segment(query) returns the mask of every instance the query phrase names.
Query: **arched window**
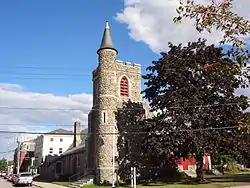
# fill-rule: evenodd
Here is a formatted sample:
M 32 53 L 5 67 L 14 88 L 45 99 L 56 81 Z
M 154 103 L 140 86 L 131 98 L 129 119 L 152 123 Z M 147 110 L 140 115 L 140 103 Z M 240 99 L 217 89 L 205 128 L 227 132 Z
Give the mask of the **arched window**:
M 129 80 L 125 77 L 123 77 L 120 82 L 120 95 L 123 96 L 129 96 L 128 81 Z

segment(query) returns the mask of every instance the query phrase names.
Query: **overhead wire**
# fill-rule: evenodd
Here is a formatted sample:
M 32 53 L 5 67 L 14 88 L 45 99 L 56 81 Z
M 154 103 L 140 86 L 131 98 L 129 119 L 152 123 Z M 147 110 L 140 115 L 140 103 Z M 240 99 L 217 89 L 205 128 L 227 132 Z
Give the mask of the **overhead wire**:
M 44 132 L 20 131 L 14 131 L 0 130 L 0 134 L 28 134 L 45 135 L 74 135 L 74 133 L 72 132 Z M 239 127 L 237 126 L 228 126 L 226 127 L 213 127 L 207 128 L 191 129 L 173 130 L 165 131 L 164 135 L 165 134 L 171 133 L 186 132 L 191 132 L 206 131 L 217 130 L 230 129 L 234 129 Z M 147 132 L 139 131 L 137 132 L 123 132 L 123 134 L 141 135 L 142 134 L 155 134 L 159 135 L 164 133 L 156 132 L 151 132 L 153 131 Z M 96 135 L 112 135 L 114 134 L 119 135 L 119 132 L 102 132 L 100 133 L 96 133 Z M 91 133 L 85 133 L 81 132 L 83 133 L 76 133 L 76 135 L 91 135 Z M 113 126 L 115 125 L 111 125 L 109 126 Z
M 44 108 L 24 107 L 14 107 L 0 106 L 0 109 L 17 110 L 40 110 L 59 111 L 73 111 L 77 110 L 82 111 L 85 109 L 69 108 Z M 230 106 L 244 103 L 242 102 L 239 102 L 235 103 L 230 103 L 218 104 L 198 105 L 177 106 L 175 106 L 168 107 L 165 109 L 169 109 L 188 108 L 208 108 L 214 106 Z M 13 77 L 11 78 L 20 79 L 68 79 L 66 78 L 58 78 L 54 77 L 50 78 L 40 77 L 41 78 L 35 77 L 30 78 L 26 77 Z M 52 67 L 34 67 L 24 66 L 20 66 L 17 68 L 30 69 L 53 69 Z M 15 132 L 0 131 L 0 133 L 14 133 L 33 134 L 48 134 L 46 133 L 29 132 L 25 132 L 13 131 Z M 137 108 L 132 108 L 134 109 L 118 109 L 121 110 L 141 110 L 141 108 L 135 109 Z M 32 75 L 39 76 L 44 75 L 48 76 L 49 74 L 29 74 Z M 89 75 L 75 75 L 73 74 L 69 76 L 91 76 Z M 207 130 L 214 130 L 221 129 L 221 128 L 210 128 Z M 54 67 L 54 69 L 65 69 L 61 67 L 60 67 Z M 106 109 L 91 109 L 94 110 L 108 110 Z M 226 130 L 226 128 L 230 129 L 233 127 L 224 127 Z M 69 70 L 69 68 L 64 68 L 66 69 L 64 70 Z M 108 109 L 111 110 L 118 110 L 116 109 Z M 56 126 L 63 126 L 61 125 L 53 125 Z M 182 130 L 185 131 L 192 131 L 190 130 Z M 67 74 L 60 74 L 65 76 Z M 76 68 L 76 70 L 79 70 L 79 68 Z M 52 75 L 56 75 L 57 74 L 50 74 Z M 109 134 L 114 134 L 112 133 L 106 133 Z M 73 126 L 71 125 L 66 125 L 69 126 Z M 168 70 L 172 70 L 174 69 L 170 69 Z M 59 73 L 57 76 L 60 75 Z
M 44 126 L 49 127 L 53 126 L 60 127 L 73 127 L 73 124 L 47 124 L 41 123 L 33 124 L 17 123 L 0 123 L 0 126 L 21 126 L 36 127 L 42 127 Z
M 33 73 L 7 72 L 0 72 L 0 78 L 10 79 L 14 79 L 33 80 L 65 80 L 69 81 L 73 80 L 82 81 L 78 78 L 84 77 L 87 78 L 85 77 L 91 78 L 92 75 L 90 74 L 70 74 L 46 73 Z M 78 71 L 82 69 L 83 71 L 87 69 L 82 67 L 75 68 L 77 67 L 42 67 L 22 66 L 18 66 L 15 68 L 28 69 L 47 69 L 65 70 L 78 70 Z M 117 69 L 116 72 L 124 72 L 142 75 L 141 72 L 141 70 L 139 73 L 134 71 L 122 70 Z M 184 69 L 182 70 L 174 68 L 172 69 L 167 69 L 165 70 L 174 71 L 188 71 L 188 69 Z M 249 72 L 250 68 L 248 67 L 243 70 L 248 70 Z M 49 77 L 40 77 L 42 76 L 51 76 Z M 7 77 L 4 75 L 8 74 L 8 76 Z M 62 76 L 60 77 L 55 77 L 57 76 Z M 140 78 L 143 80 L 144 80 L 144 78 Z M 142 67 L 143 66 L 139 67 L 142 68 Z M 144 68 L 146 71 L 145 67 Z
M 0 154 L 3 154 L 13 152 L 16 150 L 14 149 L 12 150 L 1 152 L 0 150 Z
M 23 80 L 46 80 L 50 81 L 51 80 L 62 80 L 73 81 L 71 80 L 78 81 L 82 81 L 81 79 L 74 77 L 75 78 L 60 77 L 50 77 L 52 78 L 46 77 L 20 77 L 15 76 L 6 78 L 5 79 Z
M 50 111 L 85 111 L 87 110 L 86 109 L 80 108 L 45 108 L 27 107 L 16 107 L 4 106 L 0 106 L 0 111 L 1 109 L 12 110 L 33 110 Z M 231 106 L 236 105 L 243 104 L 246 102 L 230 102 L 226 103 L 211 104 L 203 105 L 194 105 L 178 106 L 174 106 L 166 107 L 166 109 L 174 109 L 191 108 L 208 108 L 216 106 Z M 114 110 L 129 111 L 133 111 L 142 110 L 142 108 L 102 108 L 104 109 L 100 108 L 98 109 L 94 108 L 87 111 L 96 111 L 109 110 Z M 250 98 L 246 101 L 249 103 L 250 102 Z
M 91 79 L 92 74 L 79 74 L 57 73 L 32 73 L 14 72 L 0 72 L 0 77 L 4 77 L 2 76 L 7 75 L 11 76 L 7 78 L 20 79 L 66 79 L 70 78 L 71 79 L 75 79 L 78 77 L 90 77 Z M 141 72 L 127 70 L 117 69 L 116 72 L 124 72 L 128 73 L 137 74 L 141 75 Z M 35 77 L 37 76 L 51 76 L 49 77 Z M 64 76 L 62 77 L 53 77 L 55 76 Z M 26 77 L 28 76 L 34 76 L 32 77 Z M 115 71 L 111 71 L 109 72 L 113 72 Z M 77 70 L 79 70 L 78 68 Z M 74 78 L 75 76 L 76 78 Z M 84 72 L 84 69 L 83 70 Z

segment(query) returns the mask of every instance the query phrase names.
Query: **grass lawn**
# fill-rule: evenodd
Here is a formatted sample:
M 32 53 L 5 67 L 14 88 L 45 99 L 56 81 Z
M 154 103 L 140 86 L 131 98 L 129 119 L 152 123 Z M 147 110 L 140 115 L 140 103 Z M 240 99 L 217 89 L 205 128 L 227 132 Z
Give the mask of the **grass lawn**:
M 222 176 L 207 176 L 206 179 L 209 183 L 203 184 L 193 184 L 192 182 L 188 183 L 177 183 L 173 184 L 159 183 L 154 183 L 147 185 L 137 185 L 138 188 L 150 188 L 154 187 L 163 188 L 219 188 L 233 186 L 246 185 L 250 185 L 250 172 L 246 173 L 234 174 L 229 174 Z M 84 186 L 84 188 L 106 188 L 111 186 L 102 186 L 90 185 L 86 185 L 88 186 Z

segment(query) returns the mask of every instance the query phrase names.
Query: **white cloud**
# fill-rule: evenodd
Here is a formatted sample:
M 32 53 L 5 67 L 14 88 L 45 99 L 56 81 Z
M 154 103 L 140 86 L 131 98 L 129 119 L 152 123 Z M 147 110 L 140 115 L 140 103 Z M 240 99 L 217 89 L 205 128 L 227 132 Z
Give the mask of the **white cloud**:
M 222 37 L 222 33 L 218 31 L 215 31 L 211 34 L 207 33 L 199 34 L 195 29 L 193 20 L 185 20 L 182 24 L 178 25 L 173 23 L 173 19 L 177 14 L 176 9 L 179 5 L 179 0 L 124 0 L 124 8 L 121 12 L 117 13 L 116 18 L 119 22 L 127 24 L 129 30 L 129 34 L 133 39 L 137 41 L 141 41 L 145 43 L 155 52 L 157 52 L 168 49 L 168 42 L 171 42 L 175 44 L 183 43 L 187 43 L 189 41 L 195 41 L 199 38 L 206 38 L 209 44 L 212 43 L 217 43 Z M 236 12 L 248 19 L 250 18 L 248 7 L 250 7 L 250 1 L 242 0 L 235 0 L 234 9 Z M 210 0 L 199 0 L 195 2 L 201 3 L 205 3 Z
M 0 107 L 8 107 L 6 110 L 5 108 L 0 109 L 0 130 L 15 131 L 32 131 L 41 132 L 53 130 L 57 128 L 62 128 L 70 130 L 74 129 L 73 128 L 73 122 L 77 119 L 79 119 L 82 125 L 82 128 L 87 128 L 87 123 L 88 113 L 92 106 L 92 95 L 88 94 L 78 94 L 66 96 L 58 96 L 51 94 L 46 94 L 36 93 L 25 91 L 23 87 L 19 85 L 4 83 L 0 83 Z M 30 137 L 34 137 L 34 135 L 10 134 L 4 134 L 0 133 L 0 152 L 14 149 L 16 145 L 15 141 L 17 136 Z M 71 110 L 67 111 L 59 110 L 35 110 L 35 108 L 43 108 L 70 109 L 82 109 L 80 110 Z M 32 108 L 28 110 L 8 109 L 9 108 Z M 61 127 L 60 126 L 56 127 L 56 125 L 66 125 Z M 9 157 L 13 156 L 11 152 L 8 156 Z M 7 154 L 0 154 L 0 157 L 5 155 Z

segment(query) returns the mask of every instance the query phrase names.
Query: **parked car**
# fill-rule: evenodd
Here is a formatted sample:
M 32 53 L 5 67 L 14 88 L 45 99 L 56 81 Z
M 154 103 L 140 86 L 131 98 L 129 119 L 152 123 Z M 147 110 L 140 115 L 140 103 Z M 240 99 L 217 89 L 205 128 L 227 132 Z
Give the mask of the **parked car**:
M 8 179 L 9 173 L 6 173 L 4 177 L 4 179 Z
M 20 173 L 16 175 L 16 179 L 15 177 L 13 183 L 15 185 L 27 185 L 32 186 L 33 181 L 33 177 L 31 173 L 27 172 L 22 172 L 24 173 Z
M 3 171 L 1 175 L 2 177 L 6 177 L 5 176 L 7 172 Z
M 17 174 L 12 174 L 11 179 L 10 181 L 13 182 L 15 181 L 16 175 Z
M 7 180 L 10 181 L 11 181 L 12 177 L 13 174 L 11 173 L 9 174 L 8 175 Z

